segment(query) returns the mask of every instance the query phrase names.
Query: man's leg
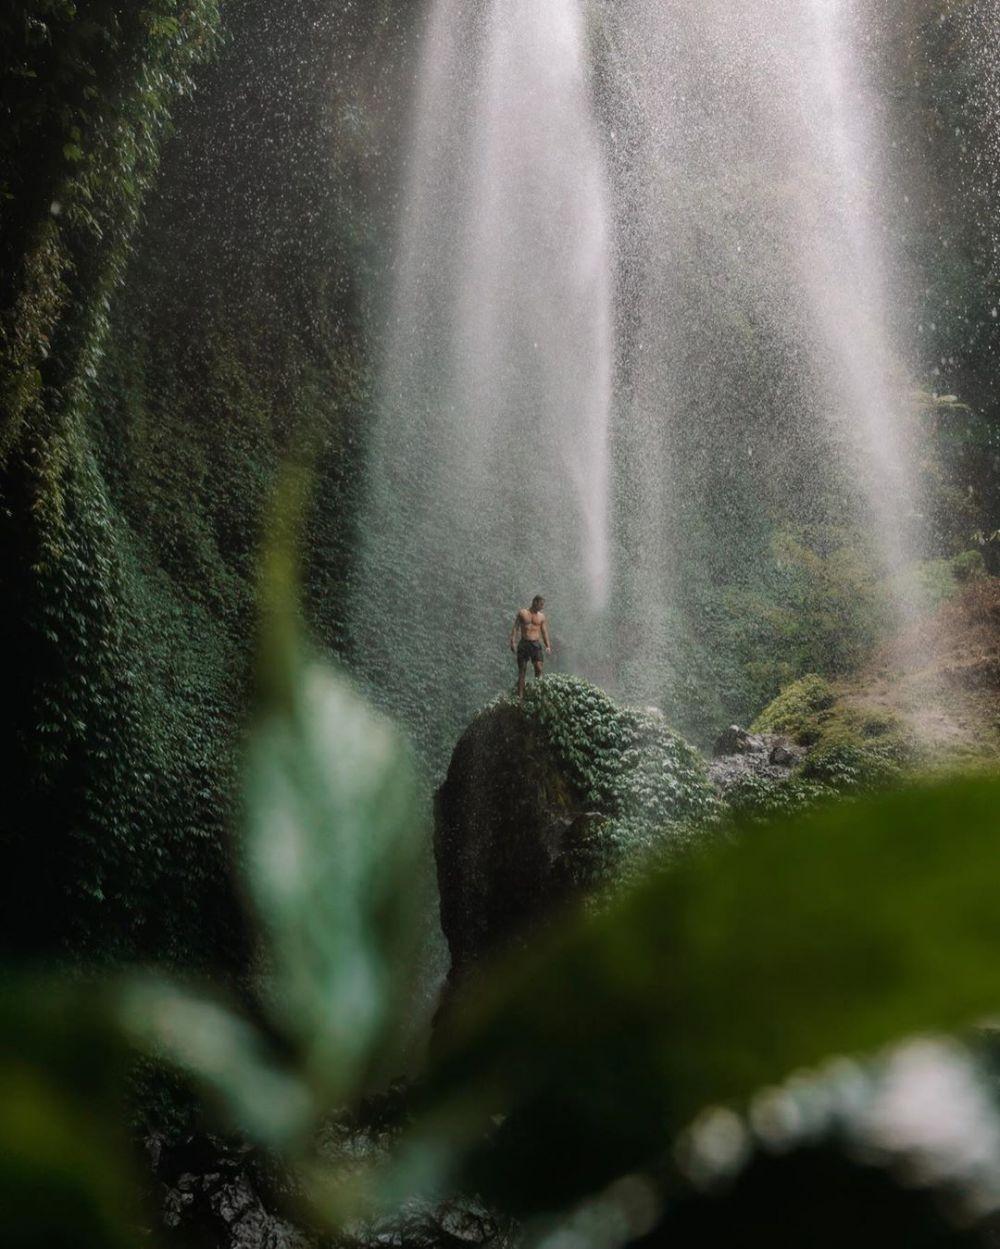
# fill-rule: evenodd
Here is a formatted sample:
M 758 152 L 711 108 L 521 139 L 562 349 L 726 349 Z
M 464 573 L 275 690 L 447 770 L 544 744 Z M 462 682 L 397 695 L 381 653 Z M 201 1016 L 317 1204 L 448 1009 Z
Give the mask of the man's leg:
M 539 659 L 534 659 L 534 674 L 536 679 L 540 679 L 543 675 L 543 660 Z
M 526 659 L 522 659 L 518 657 L 518 672 L 517 695 L 519 700 L 523 699 L 525 690 L 527 663 Z

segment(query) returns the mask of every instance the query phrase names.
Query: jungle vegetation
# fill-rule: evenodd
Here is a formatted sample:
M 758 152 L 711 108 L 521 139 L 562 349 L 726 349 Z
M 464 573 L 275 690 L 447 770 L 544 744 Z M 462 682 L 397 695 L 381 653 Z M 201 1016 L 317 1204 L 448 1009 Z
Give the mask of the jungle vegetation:
M 370 331 L 385 289 L 399 90 L 412 72 L 411 6 L 399 0 L 332 5 L 314 0 L 12 0 L 0 15 L 0 645 L 4 666 L 0 1043 L 0 1204 L 10 1245 L 125 1246 L 146 1225 L 129 1137 L 179 1120 L 242 1134 L 295 1170 L 309 1219 L 335 1236 L 361 1214 L 449 1184 L 486 1194 L 542 1239 L 568 1210 L 585 1245 L 743 1234 L 748 1245 L 795 1228 L 812 1243 L 982 1243 L 975 1201 L 956 1179 L 945 1219 L 925 1187 L 896 1184 L 896 1158 L 852 1153 L 818 1071 L 831 1055 L 871 1055 L 911 1034 L 953 1034 L 986 1099 L 996 1100 L 993 1032 L 967 1030 L 997 1012 L 996 783 L 986 777 L 933 784 L 895 726 L 829 716 L 828 687 L 864 669 L 885 639 L 876 576 L 855 534 L 831 521 L 835 500 L 804 527 L 772 482 L 793 493 L 773 401 L 781 386 L 751 336 L 739 369 L 759 454 L 746 505 L 743 559 L 723 547 L 741 507 L 722 453 L 708 484 L 723 519 L 691 545 L 674 675 L 663 701 L 681 709 L 672 725 L 702 746 L 731 719 L 821 743 L 794 802 L 749 792 L 733 828 L 708 817 L 705 852 L 654 874 L 599 915 L 574 918 L 457 1012 L 424 1066 L 394 1155 L 352 1176 L 317 1166 L 316 1129 L 407 1067 L 417 925 L 411 881 L 424 838 L 425 781 L 398 735 L 337 674 L 351 647 L 346 623 L 376 364 Z M 910 248 L 934 321 L 909 307 L 898 315 L 927 326 L 919 345 L 932 541 L 920 572 L 942 602 L 1000 573 L 1000 344 L 997 199 L 992 101 L 958 54 L 964 3 L 900 0 L 889 68 L 908 154 L 926 173 Z M 826 1096 L 827 1116 L 769 1153 L 747 1114 L 761 1088 L 811 1107 Z M 311 481 L 293 537 L 275 543 L 274 502 L 286 464 L 307 464 Z M 637 1175 L 656 1212 L 605 1243 L 595 1229 Z M 299 849 L 288 872 L 276 871 L 269 834 L 280 823 Z M 689 448 L 692 465 L 723 444 L 718 430 L 700 425 Z M 882 790 L 889 791 L 816 805 L 843 788 Z M 626 738 L 636 724 L 606 708 Z M 856 1208 L 877 1211 L 859 1233 Z

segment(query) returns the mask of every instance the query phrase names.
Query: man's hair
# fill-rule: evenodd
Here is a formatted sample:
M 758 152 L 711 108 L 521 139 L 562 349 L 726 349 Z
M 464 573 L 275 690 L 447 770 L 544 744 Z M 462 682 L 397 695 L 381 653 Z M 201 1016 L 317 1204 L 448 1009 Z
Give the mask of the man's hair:
M 532 610 L 536 610 L 540 607 L 544 605 L 544 597 L 540 595 L 536 595 L 532 601 L 531 608 Z

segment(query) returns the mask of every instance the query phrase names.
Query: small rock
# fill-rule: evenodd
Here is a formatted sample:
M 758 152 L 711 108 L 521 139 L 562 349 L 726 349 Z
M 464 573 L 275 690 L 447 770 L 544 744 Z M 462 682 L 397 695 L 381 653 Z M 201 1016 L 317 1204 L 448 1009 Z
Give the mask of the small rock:
M 242 1178 L 235 1183 L 226 1185 L 214 1192 L 210 1199 L 212 1208 L 228 1225 L 243 1218 L 248 1212 L 258 1206 L 259 1202 L 246 1179 Z
M 454 1202 L 444 1207 L 440 1214 L 440 1226 L 447 1235 L 458 1241 L 471 1244 L 483 1244 L 494 1237 L 496 1229 L 488 1211 L 482 1207 L 468 1202 Z
M 749 732 L 737 725 L 732 725 L 725 729 L 716 741 L 713 753 L 716 758 L 737 754 L 743 754 L 751 752 L 753 748 L 753 738 Z
M 773 765 L 790 768 L 796 765 L 799 761 L 800 756 L 784 742 L 779 742 L 772 747 L 769 757 L 769 762 Z

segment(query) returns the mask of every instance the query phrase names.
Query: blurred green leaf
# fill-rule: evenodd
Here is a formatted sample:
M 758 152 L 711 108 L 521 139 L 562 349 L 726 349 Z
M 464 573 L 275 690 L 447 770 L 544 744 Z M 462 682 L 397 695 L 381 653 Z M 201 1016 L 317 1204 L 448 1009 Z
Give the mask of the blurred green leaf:
M 1000 785 L 972 781 L 899 793 L 874 801 L 831 808 L 791 823 L 747 832 L 734 843 L 653 878 L 597 921 L 581 922 L 544 950 L 500 972 L 455 1014 L 434 1064 L 426 1099 L 434 1113 L 409 1143 L 401 1164 L 412 1176 L 416 1159 L 440 1154 L 445 1138 L 467 1149 L 464 1179 L 529 1208 L 555 1208 L 666 1152 L 674 1135 L 708 1104 L 740 1101 L 792 1071 L 838 1053 L 867 1051 L 917 1030 L 961 1028 L 1000 1007 L 1000 884 L 996 877 Z M 482 1144 L 493 1112 L 509 1114 L 489 1144 Z
M 0 1203 L 4 1244 L 24 1249 L 110 1249 L 134 1245 L 139 1222 L 130 1149 L 121 1125 L 125 1059 L 123 1048 L 110 1031 L 107 994 L 44 980 L 20 980 L 6 986 L 0 996 Z
M 277 1148 L 297 1145 L 312 1122 L 313 1106 L 308 1089 L 295 1075 L 285 1069 L 256 1027 L 213 997 L 163 981 L 147 980 L 128 984 L 122 992 L 119 1016 L 128 1035 L 154 1056 L 164 1058 L 189 1075 L 222 1107 L 227 1116 L 255 1139 Z
M 297 588 L 291 541 L 303 490 L 295 482 L 273 531 L 278 534 L 267 561 L 263 595 L 261 707 L 251 741 L 247 769 L 246 869 L 251 895 L 266 930 L 272 1016 L 277 1027 L 296 1042 L 308 1081 L 333 1103 L 352 1097 L 370 1082 L 399 1075 L 411 978 L 420 944 L 419 893 L 412 884 L 425 833 L 423 803 L 409 751 L 391 722 L 370 709 L 345 678 L 302 656 L 295 613 Z

